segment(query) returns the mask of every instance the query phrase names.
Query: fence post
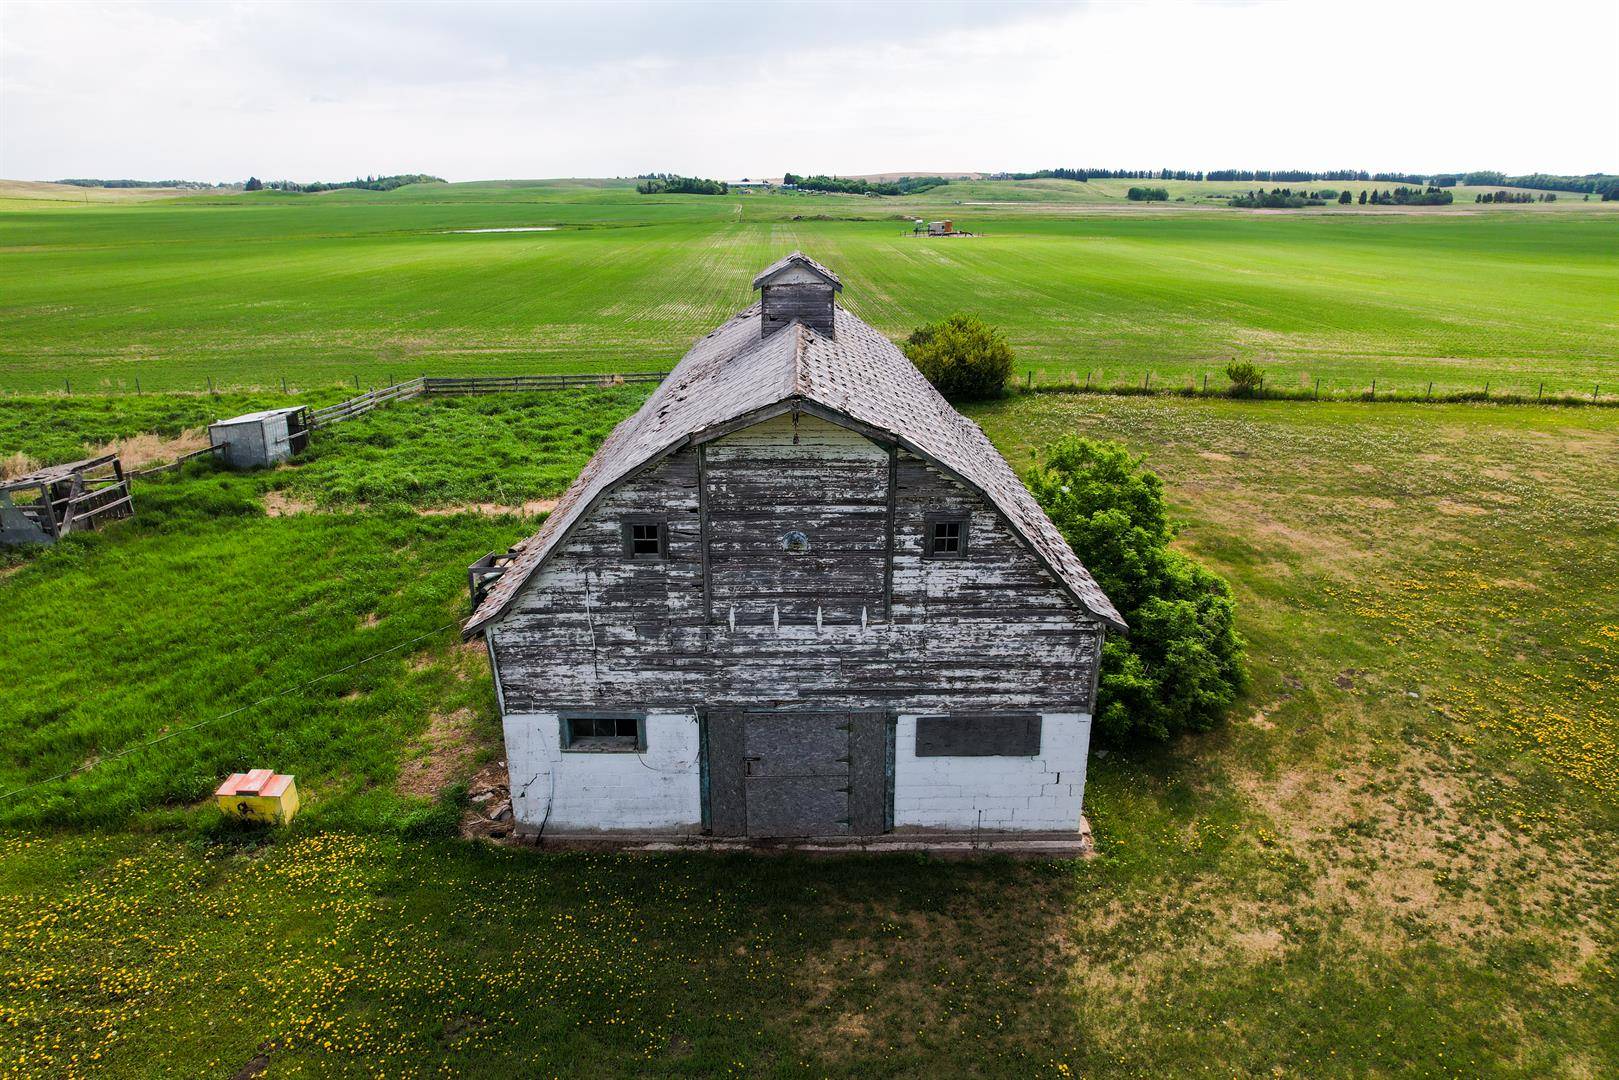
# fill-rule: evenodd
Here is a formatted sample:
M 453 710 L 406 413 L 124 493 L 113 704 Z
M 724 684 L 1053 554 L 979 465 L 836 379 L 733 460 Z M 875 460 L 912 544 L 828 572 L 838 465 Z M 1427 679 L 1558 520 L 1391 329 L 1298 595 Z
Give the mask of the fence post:
M 354 385 L 355 389 L 358 390 L 360 385 L 359 380 L 358 374 L 356 372 L 353 377 Z
M 1428 386 L 1426 395 L 1427 399 L 1431 400 L 1433 384 L 1431 380 Z
M 1490 384 L 1488 380 L 1487 380 L 1484 386 L 1484 395 L 1487 399 L 1489 395 L 1489 388 Z
M 286 380 L 284 374 L 281 379 L 283 391 L 284 395 L 288 392 Z
M 1144 377 L 1144 389 L 1148 388 L 1150 384 L 1150 369 Z
M 1543 380 L 1537 389 L 1537 404 L 1540 404 L 1542 400 L 1544 385 Z
M 1319 401 L 1319 393 L 1320 379 L 1318 376 L 1315 381 L 1314 394 L 1315 401 Z
M 1375 377 L 1371 382 L 1370 400 L 1375 402 L 1376 382 Z
M 1207 388 L 1208 376 L 1207 372 L 1204 372 L 1202 382 L 1202 390 L 1205 394 L 1207 392 Z
M 70 379 L 64 378 L 65 393 L 70 395 L 71 393 Z
M 137 394 L 141 394 L 141 387 L 139 377 L 135 377 L 135 389 Z
M 1593 389 L 1592 402 L 1594 403 L 1597 401 L 1599 389 L 1599 384 L 1595 384 Z
M 1092 374 L 1091 370 L 1087 370 L 1085 383 L 1085 387 L 1088 391 L 1090 385 Z

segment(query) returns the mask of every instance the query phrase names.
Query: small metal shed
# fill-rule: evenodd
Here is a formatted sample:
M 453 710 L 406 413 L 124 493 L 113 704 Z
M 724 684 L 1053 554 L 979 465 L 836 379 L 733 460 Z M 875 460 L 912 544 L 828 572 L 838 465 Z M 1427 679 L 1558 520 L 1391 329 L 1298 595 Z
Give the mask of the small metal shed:
M 216 422 L 209 427 L 210 443 L 218 450 L 227 466 L 236 469 L 251 469 L 271 466 L 286 460 L 306 447 L 310 434 L 306 407 L 297 406 L 255 412 Z

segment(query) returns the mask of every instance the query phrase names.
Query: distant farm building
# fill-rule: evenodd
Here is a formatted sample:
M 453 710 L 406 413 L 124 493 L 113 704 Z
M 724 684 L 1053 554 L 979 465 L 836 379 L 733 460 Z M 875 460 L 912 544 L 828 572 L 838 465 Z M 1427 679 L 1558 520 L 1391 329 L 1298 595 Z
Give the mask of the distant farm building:
M 913 235 L 932 237 L 972 236 L 970 232 L 956 229 L 953 221 L 948 219 L 923 222 L 919 219 L 914 219 L 916 223 L 912 231 Z
M 790 837 L 802 842 L 872 846 L 998 844 L 1053 851 L 1078 851 L 1091 721 L 1103 634 L 1122 625 L 1117 611 L 981 429 L 952 409 L 886 337 L 836 304 L 841 281 L 817 261 L 794 252 L 754 278 L 762 299 L 699 340 L 641 409 L 612 433 L 531 540 L 474 570 L 483 595 L 464 631 L 487 639 L 502 713 L 512 802 L 519 833 L 632 842 L 742 842 Z

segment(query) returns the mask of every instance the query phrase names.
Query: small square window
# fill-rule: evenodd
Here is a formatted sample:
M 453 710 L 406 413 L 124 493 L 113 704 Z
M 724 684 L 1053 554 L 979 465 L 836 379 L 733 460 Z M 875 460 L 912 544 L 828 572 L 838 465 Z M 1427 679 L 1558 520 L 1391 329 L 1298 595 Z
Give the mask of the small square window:
M 562 725 L 563 750 L 575 752 L 636 752 L 645 748 L 644 721 L 636 717 L 617 717 L 589 716 L 564 718 Z
M 924 536 L 924 553 L 928 558 L 949 559 L 958 559 L 966 556 L 968 545 L 968 520 L 964 517 L 949 517 L 939 516 L 927 518 Z
M 659 559 L 667 557 L 667 530 L 665 521 L 654 519 L 625 520 L 623 527 L 623 545 L 625 557 L 631 559 Z

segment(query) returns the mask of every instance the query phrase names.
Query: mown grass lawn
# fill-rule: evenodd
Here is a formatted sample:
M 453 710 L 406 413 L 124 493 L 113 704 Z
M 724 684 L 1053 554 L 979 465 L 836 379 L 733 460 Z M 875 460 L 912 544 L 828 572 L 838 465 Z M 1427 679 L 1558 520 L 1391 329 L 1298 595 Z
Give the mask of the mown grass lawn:
M 0 1072 L 18 1075 L 231 1075 L 572 1074 L 1590 1076 L 1619 1071 L 1619 618 L 1618 417 L 1604 410 L 1215 402 L 1032 394 L 972 411 L 1015 464 L 1065 431 L 1117 438 L 1150 455 L 1186 525 L 1180 543 L 1232 577 L 1253 664 L 1253 689 L 1224 730 L 1158 750 L 1116 750 L 1095 757 L 1087 802 L 1102 854 L 1086 862 L 583 856 L 490 848 L 449 838 L 460 779 L 498 745 L 486 667 L 441 627 L 464 611 L 464 563 L 534 527 L 519 516 L 419 515 L 413 508 L 545 498 L 588 452 L 588 435 L 634 404 L 605 394 L 560 411 L 522 399 L 415 403 L 352 425 L 301 465 L 259 477 L 219 476 L 202 467 L 137 492 L 142 517 L 36 558 L 0 578 L 0 684 L 6 687 L 0 778 L 8 789 L 427 634 L 336 678 L 0 805 Z M 253 760 L 298 773 L 308 804 L 297 824 L 265 841 L 222 826 L 203 798 L 218 775 Z M 449 456 L 458 428 L 501 451 L 554 436 L 553 455 L 512 462 L 517 481 L 496 498 L 478 455 Z M 362 459 L 385 489 L 272 519 L 263 498 L 348 482 Z M 452 715 L 457 766 L 439 798 L 412 793 L 411 770 Z M 399 437 L 418 418 L 427 437 Z
M 1273 385 L 1355 389 L 1482 389 L 1587 393 L 1612 379 L 1618 336 L 1612 299 L 1619 290 L 1619 215 L 1603 208 L 1563 213 L 1267 214 L 1211 209 L 1169 213 L 1033 213 L 1011 204 L 953 206 L 985 184 L 898 202 L 806 194 L 640 197 L 626 184 L 450 184 L 296 197 L 274 193 L 82 205 L 9 201 L 0 211 L 0 391 L 83 391 L 233 387 L 368 385 L 411 375 L 666 369 L 697 337 L 749 302 L 751 275 L 793 247 L 811 252 L 845 277 L 843 303 L 894 337 L 959 308 L 1002 326 L 1019 350 L 1020 370 L 1113 383 L 1197 381 L 1239 356 L 1267 368 Z M 939 241 L 910 237 L 908 214 L 951 215 L 979 236 Z M 471 233 L 461 230 L 540 226 L 553 232 Z

